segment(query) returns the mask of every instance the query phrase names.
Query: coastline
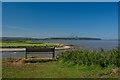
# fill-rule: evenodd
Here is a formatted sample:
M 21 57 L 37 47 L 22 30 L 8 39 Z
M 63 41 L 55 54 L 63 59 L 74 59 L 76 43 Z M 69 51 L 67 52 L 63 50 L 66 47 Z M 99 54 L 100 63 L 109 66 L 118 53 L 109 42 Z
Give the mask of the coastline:
M 26 48 L 0 48 L 0 52 L 25 52 L 26 50 Z M 64 46 L 62 47 L 56 47 L 55 50 L 63 50 L 74 49 L 76 47 L 72 46 Z

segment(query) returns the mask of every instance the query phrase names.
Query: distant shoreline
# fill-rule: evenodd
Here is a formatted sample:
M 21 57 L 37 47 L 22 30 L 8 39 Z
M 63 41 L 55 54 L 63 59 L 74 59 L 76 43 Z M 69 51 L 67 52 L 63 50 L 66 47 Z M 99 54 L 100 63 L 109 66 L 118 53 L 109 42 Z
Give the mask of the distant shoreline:
M 1 37 L 3 41 L 4 40 L 103 40 L 101 38 L 97 38 L 87 37 L 57 37 L 43 38 L 34 38 L 20 37 Z

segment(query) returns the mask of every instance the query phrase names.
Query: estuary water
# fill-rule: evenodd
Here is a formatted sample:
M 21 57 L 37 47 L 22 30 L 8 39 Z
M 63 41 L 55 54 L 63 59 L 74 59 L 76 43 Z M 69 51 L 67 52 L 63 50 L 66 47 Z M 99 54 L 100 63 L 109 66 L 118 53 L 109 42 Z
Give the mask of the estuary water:
M 40 42 L 48 42 L 59 43 L 63 44 L 74 45 L 79 47 L 83 49 L 96 50 L 100 50 L 101 48 L 105 50 L 113 49 L 114 48 L 118 47 L 118 41 L 116 40 L 40 40 Z
M 64 44 L 73 45 L 78 47 L 82 49 L 95 50 L 100 50 L 101 48 L 105 50 L 110 50 L 111 49 L 119 47 L 118 46 L 118 41 L 116 40 L 39 40 L 39 42 L 50 42 Z M 25 56 L 25 52 L 3 52 L 2 54 L 2 58 L 11 58 L 9 57 L 13 58 L 20 57 L 24 57 Z M 56 53 L 60 52 L 61 51 L 56 51 Z

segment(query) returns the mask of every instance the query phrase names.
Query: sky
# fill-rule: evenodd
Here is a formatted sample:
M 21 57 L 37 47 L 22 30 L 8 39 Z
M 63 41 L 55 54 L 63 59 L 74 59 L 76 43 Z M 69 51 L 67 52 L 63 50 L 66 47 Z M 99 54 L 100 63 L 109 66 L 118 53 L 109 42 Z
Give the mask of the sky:
M 73 36 L 86 37 L 92 37 L 106 39 L 117 39 L 118 37 L 118 3 L 114 2 L 104 2 L 100 3 L 94 2 L 3 2 L 2 5 L 2 33 L 3 37 L 28 37 L 39 38 L 58 37 L 69 37 Z
M 119 2 L 119 0 L 2 0 L 2 2 Z
M 0 37 L 2 37 L 2 3 L 0 1 Z

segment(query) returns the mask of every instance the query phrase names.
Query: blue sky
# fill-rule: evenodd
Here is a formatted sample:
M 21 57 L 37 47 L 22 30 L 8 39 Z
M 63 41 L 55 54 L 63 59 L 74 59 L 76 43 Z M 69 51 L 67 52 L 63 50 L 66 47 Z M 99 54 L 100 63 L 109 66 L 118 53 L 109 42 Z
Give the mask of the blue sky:
M 37 38 L 54 37 L 68 37 L 72 35 L 76 35 L 80 37 L 98 37 L 104 39 L 114 39 L 118 38 L 118 3 L 112 3 L 114 2 L 107 3 L 109 2 L 99 3 L 92 3 L 94 2 L 89 3 L 85 3 L 81 2 L 77 3 L 72 3 L 74 2 L 68 3 L 63 2 L 61 3 L 57 3 L 49 2 L 51 3 L 37 2 L 23 2 L 15 3 L 17 2 L 12 2 L 10 3 L 3 3 L 2 8 L 3 9 L 2 11 L 3 31 L 3 36 L 20 37 L 33 37 Z
M 2 3 L 0 1 L 0 37 L 2 37 Z

